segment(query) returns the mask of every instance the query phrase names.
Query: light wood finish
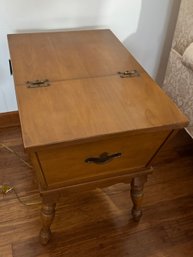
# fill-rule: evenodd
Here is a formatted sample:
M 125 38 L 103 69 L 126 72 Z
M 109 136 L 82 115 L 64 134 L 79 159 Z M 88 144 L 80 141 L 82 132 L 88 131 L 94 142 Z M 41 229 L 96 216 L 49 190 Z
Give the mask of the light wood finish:
M 13 257 L 12 252 L 12 245 L 11 244 L 9 245 L 5 245 L 7 246 L 0 247 L 0 257 Z
M 54 207 L 59 198 L 73 191 L 87 190 L 96 186 L 112 185 L 121 182 L 131 183 L 131 194 L 133 202 L 133 219 L 139 220 L 142 213 L 142 191 L 147 176 L 151 171 L 152 163 L 160 150 L 171 136 L 175 134 L 177 129 L 184 127 L 188 124 L 187 118 L 182 114 L 176 106 L 162 91 L 109 30 L 95 30 L 91 31 L 24 34 L 8 36 L 21 124 L 22 134 L 25 149 L 29 152 L 33 166 L 36 172 L 43 201 L 42 214 L 43 225 L 40 233 L 41 243 L 46 244 L 52 236 L 50 228 L 54 215 Z M 118 153 L 122 156 L 100 165 L 93 163 L 84 163 L 88 157 L 97 158 L 104 153 L 111 155 Z M 47 79 L 51 82 L 49 87 L 28 88 L 25 83 L 30 80 L 37 81 Z M 139 77 L 123 78 L 117 73 L 134 69 L 139 72 Z
M 26 149 L 51 144 L 86 139 L 100 136 L 128 131 L 136 131 L 148 129 L 155 129 L 158 127 L 182 127 L 187 125 L 187 119 L 180 112 L 174 104 L 147 74 L 143 70 L 116 38 L 109 30 L 96 30 L 94 31 L 82 31 L 74 32 L 18 34 L 8 36 L 13 67 L 20 118 L 22 126 L 24 145 Z M 29 80 L 43 79 L 48 78 L 51 82 L 51 87 L 31 89 L 26 88 L 25 82 Z M 136 69 L 140 72 L 140 77 L 129 79 L 121 79 L 117 72 Z M 98 74 L 83 74 L 88 79 L 82 79 L 82 74 L 90 68 Z M 58 72 L 66 67 L 68 68 L 68 72 L 63 71 L 54 78 L 52 78 L 54 72 Z M 73 73 L 76 72 L 81 69 L 79 73 L 74 77 Z M 71 62 L 72 57 L 74 61 L 72 66 Z M 82 71 L 81 67 L 87 65 Z M 82 51 L 82 46 L 86 51 Z M 158 106 L 158 102 L 163 103 Z M 94 76 L 99 78 L 90 78 Z M 100 59 L 100 63 L 96 62 Z M 21 87 L 17 85 L 21 83 Z M 77 50 L 79 54 L 76 55 Z
M 115 74 L 119 71 L 131 70 L 136 69 L 142 71 L 142 68 L 131 55 L 124 46 L 121 45 L 119 40 L 114 36 L 110 30 L 88 30 L 86 31 L 78 31 L 42 33 L 31 33 L 8 35 L 8 38 L 13 69 L 15 84 L 24 84 L 27 80 L 42 79 L 46 78 L 52 81 L 81 78 L 100 77 Z
M 13 112 L 0 113 L 0 128 L 3 128 L 16 126 L 20 126 L 19 115 L 17 111 L 13 111 Z
M 159 131 L 159 132 L 140 134 L 129 136 L 119 136 L 112 138 L 95 142 L 87 143 L 60 148 L 56 148 L 47 150 L 39 151 L 38 154 L 38 158 L 47 182 L 48 188 L 55 188 L 59 186 L 63 183 L 63 186 L 86 182 L 103 178 L 109 178 L 113 176 L 128 174 L 132 174 L 134 169 L 144 169 L 153 156 L 157 149 L 169 135 L 171 131 Z M 90 163 L 86 163 L 85 160 L 90 157 L 97 157 L 104 152 L 108 152 L 109 154 L 118 153 L 116 152 L 123 154 L 118 158 L 116 158 L 103 164 Z
M 112 76 L 103 78 L 80 80 L 74 80 L 63 82 L 53 82 L 50 87 L 42 88 L 30 89 L 25 86 L 16 87 L 16 91 L 18 102 L 23 135 L 24 145 L 26 149 L 36 148 L 48 145 L 59 143 L 67 144 L 68 142 L 84 140 L 91 141 L 95 136 L 97 141 L 101 137 L 128 131 L 137 133 L 148 129 L 153 131 L 164 128 L 169 129 L 181 127 L 187 125 L 187 120 L 174 104 L 148 76 L 141 74 L 141 78 L 123 79 L 118 76 Z
M 130 192 L 131 194 L 131 198 L 133 202 L 132 212 L 131 210 L 131 212 L 134 220 L 138 222 L 140 219 L 142 215 L 142 207 L 143 193 L 144 185 L 147 180 L 147 175 L 143 176 L 134 177 L 131 182 L 131 188 Z
M 145 196 L 143 203 L 143 217 L 139 223 L 133 222 L 129 213 L 132 206 L 129 196 L 130 185 L 118 184 L 107 188 L 90 191 L 79 192 L 65 196 L 57 203 L 55 220 L 52 225 L 53 235 L 52 239 L 47 247 L 43 247 L 39 244 L 37 235 L 41 224 L 39 216 L 40 205 L 35 205 L 30 207 L 22 206 L 16 199 L 13 193 L 8 194 L 5 198 L 0 200 L 0 256 L 7 257 L 72 257 L 76 256 L 83 257 L 87 256 L 94 257 L 98 256 L 105 257 L 125 257 L 129 255 L 133 257 L 150 256 L 156 257 L 165 256 L 185 257 L 193 255 L 193 203 L 192 199 L 193 193 L 193 174 L 192 170 L 193 164 L 193 140 L 182 131 L 161 150 L 155 161 L 155 172 L 149 178 L 144 189 Z M 31 202 L 39 201 L 38 192 L 38 186 L 33 179 L 33 171 L 27 167 L 14 155 L 4 149 L 0 149 L 0 183 L 11 183 L 15 188 L 24 201 Z M 19 153 L 26 161 L 28 157 L 25 153 L 22 144 L 20 129 L 18 128 L 0 129 L 0 140 Z

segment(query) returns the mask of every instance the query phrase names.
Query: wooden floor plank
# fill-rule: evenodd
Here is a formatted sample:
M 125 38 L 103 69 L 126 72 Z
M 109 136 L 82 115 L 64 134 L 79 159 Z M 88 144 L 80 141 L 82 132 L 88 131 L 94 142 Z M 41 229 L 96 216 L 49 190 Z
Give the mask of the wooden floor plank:
M 162 151 L 156 159 L 154 173 L 150 176 L 145 189 L 143 216 L 140 224 L 132 221 L 130 212 L 132 204 L 130 198 L 130 185 L 120 184 L 106 188 L 63 196 L 57 205 L 55 221 L 52 226 L 53 237 L 49 245 L 44 247 L 39 244 L 38 235 L 41 224 L 39 216 L 40 204 L 27 207 L 18 202 L 13 192 L 0 199 L 0 257 L 60 257 L 64 256 L 71 257 L 77 256 L 102 257 L 178 257 L 193 256 L 193 150 L 193 144 L 188 135 L 182 130 Z M 40 201 L 37 184 L 32 170 L 13 154 L 0 147 L 0 184 L 5 183 L 12 184 L 25 202 L 36 202 Z M 0 129 L 0 141 L 6 144 L 28 162 L 28 158 L 23 149 L 20 127 L 6 129 Z

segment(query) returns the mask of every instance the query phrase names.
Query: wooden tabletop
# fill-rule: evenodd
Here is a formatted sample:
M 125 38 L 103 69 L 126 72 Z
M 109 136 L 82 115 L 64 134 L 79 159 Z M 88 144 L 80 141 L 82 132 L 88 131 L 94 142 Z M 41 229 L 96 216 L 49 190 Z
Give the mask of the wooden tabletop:
M 11 60 L 12 61 L 15 84 L 24 84 L 27 80 L 42 79 L 48 79 L 51 81 L 66 80 L 64 79 L 84 78 L 110 75 L 115 74 L 119 71 L 131 70 L 135 69 L 139 70 L 143 68 L 140 66 L 110 30 L 89 30 L 85 31 L 75 31 L 63 32 L 41 33 L 17 34 L 8 35 L 8 40 L 10 48 Z
M 127 51 L 113 34 L 108 30 L 97 30 L 93 31 L 46 33 L 9 35 L 9 43 L 15 81 L 18 104 L 24 144 L 25 148 L 28 149 L 59 143 L 66 143 L 102 137 L 114 134 L 125 133 L 136 133 L 144 131 L 153 130 L 181 128 L 188 124 L 187 118 L 183 115 L 173 102 L 169 99 Z M 25 82 L 29 80 L 43 79 L 46 78 L 50 80 L 50 86 L 38 88 L 27 88 Z M 129 78 L 121 78 L 117 71 L 133 70 L 137 69 L 140 75 L 139 77 Z

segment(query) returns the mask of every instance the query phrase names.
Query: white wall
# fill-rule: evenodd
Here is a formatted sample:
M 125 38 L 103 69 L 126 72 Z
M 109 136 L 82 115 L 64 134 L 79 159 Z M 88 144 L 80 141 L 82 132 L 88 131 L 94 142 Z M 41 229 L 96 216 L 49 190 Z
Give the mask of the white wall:
M 10 33 L 15 33 L 33 31 L 39 31 L 74 28 L 110 28 L 133 54 L 150 74 L 155 78 L 157 74 L 170 21 L 170 18 L 175 6 L 181 0 L 121 0 L 117 1 L 113 0 L 26 0 L 0 0 L 0 91 L 0 112 L 12 111 L 17 109 L 12 78 L 9 73 L 8 61 L 9 57 L 6 35 Z

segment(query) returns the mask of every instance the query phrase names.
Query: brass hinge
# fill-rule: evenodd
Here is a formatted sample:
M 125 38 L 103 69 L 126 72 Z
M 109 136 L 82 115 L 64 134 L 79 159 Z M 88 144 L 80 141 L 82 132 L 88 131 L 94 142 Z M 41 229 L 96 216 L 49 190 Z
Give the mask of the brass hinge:
M 26 83 L 27 87 L 30 88 L 45 87 L 50 86 L 50 83 L 48 79 L 44 79 L 46 80 L 42 80 L 28 81 Z
M 137 70 L 133 70 L 129 71 L 128 70 L 124 72 L 118 72 L 118 74 L 119 74 L 121 78 L 127 78 L 136 77 L 140 76 L 139 72 Z

